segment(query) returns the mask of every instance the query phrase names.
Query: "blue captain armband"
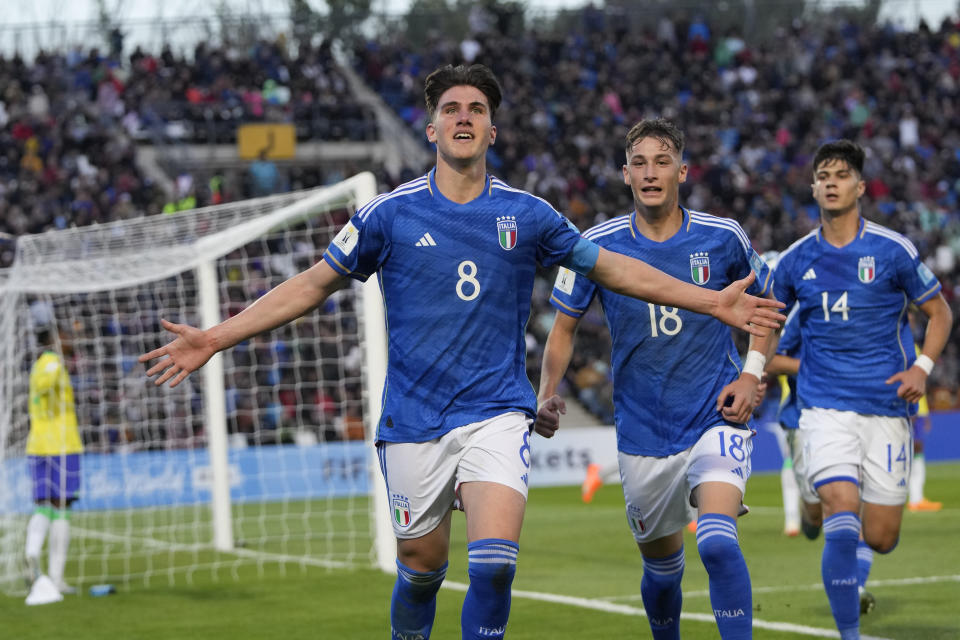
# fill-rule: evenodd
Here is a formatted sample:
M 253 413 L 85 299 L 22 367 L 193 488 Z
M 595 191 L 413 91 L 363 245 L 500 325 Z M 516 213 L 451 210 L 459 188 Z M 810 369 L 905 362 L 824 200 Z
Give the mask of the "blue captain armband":
M 559 264 L 584 276 L 591 271 L 595 265 L 598 259 L 600 247 L 591 241 L 581 237 L 571 251 Z

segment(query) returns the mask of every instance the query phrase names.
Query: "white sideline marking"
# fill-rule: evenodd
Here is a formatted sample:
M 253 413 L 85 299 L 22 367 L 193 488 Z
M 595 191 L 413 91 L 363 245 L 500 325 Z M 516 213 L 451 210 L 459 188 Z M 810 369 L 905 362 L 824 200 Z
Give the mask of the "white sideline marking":
M 604 612 L 646 617 L 645 609 L 628 605 L 617 604 L 603 600 L 593 599 L 530 591 L 513 590 L 511 595 L 515 598 L 523 598 L 585 608 Z M 790 632 L 813 637 L 840 638 L 838 631 L 789 623 L 771 622 L 753 618 L 753 628 Z M 680 615 L 682 619 L 702 622 L 715 623 L 714 616 L 706 614 L 684 612 Z M 468 584 L 445 580 L 442 587 L 458 591 L 467 591 Z M 880 637 L 861 635 L 861 640 L 891 640 Z
M 947 582 L 960 582 L 960 575 L 945 575 L 937 576 L 876 580 L 868 580 L 869 587 L 905 586 L 909 585 L 942 583 Z M 804 585 L 756 587 L 752 588 L 753 593 L 770 593 L 800 591 L 818 591 L 823 589 L 823 583 Z M 610 601 L 616 601 L 621 600 L 625 601 L 638 600 L 642 597 L 638 593 L 624 596 L 610 596 L 599 599 Z M 700 590 L 698 591 L 684 591 L 684 597 L 709 597 L 709 590 Z
M 645 609 L 624 604 L 617 604 L 604 599 L 592 599 L 533 591 L 513 590 L 512 597 L 562 604 L 610 613 L 646 617 Z M 149 538 L 138 538 L 72 527 L 73 534 L 112 542 L 137 541 L 149 547 L 160 547 L 177 551 L 209 551 L 214 549 L 208 544 L 189 544 L 175 543 Z M 296 556 L 244 549 L 235 549 L 226 553 L 253 558 L 261 558 L 327 568 L 349 568 L 348 563 L 318 559 L 307 556 Z M 772 622 L 754 618 L 752 627 L 799 634 L 812 637 L 839 638 L 839 633 L 834 630 L 780 622 Z M 960 575 L 925 578 L 914 578 L 870 582 L 878 586 L 913 584 L 948 581 L 960 581 Z M 700 622 L 715 623 L 713 615 L 683 612 L 681 618 Z M 469 585 L 445 579 L 441 587 L 465 593 Z M 779 587 L 753 588 L 754 592 L 766 592 L 792 589 Z M 880 637 L 861 635 L 861 640 L 892 640 Z M 692 592 L 688 595 L 698 594 L 702 592 Z M 821 589 L 823 585 L 812 585 Z M 631 599 L 639 596 L 626 596 Z

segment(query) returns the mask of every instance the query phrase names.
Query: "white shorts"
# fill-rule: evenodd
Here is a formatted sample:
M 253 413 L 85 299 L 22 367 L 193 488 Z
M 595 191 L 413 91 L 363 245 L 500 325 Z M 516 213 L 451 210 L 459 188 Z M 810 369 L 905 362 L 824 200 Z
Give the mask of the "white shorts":
M 911 426 L 906 418 L 859 414 L 854 412 L 820 408 L 805 409 L 801 411 L 799 426 L 803 440 L 803 454 L 806 459 L 806 478 L 814 488 L 832 481 L 848 479 L 859 484 L 862 501 L 883 505 L 901 505 L 906 502 L 912 454 Z
M 642 456 L 618 453 L 621 478 L 625 498 L 628 523 L 637 542 L 646 542 L 662 538 L 679 531 L 696 517 L 696 507 L 692 499 L 692 490 L 704 482 L 724 482 L 735 486 L 744 494 L 746 481 L 750 476 L 753 431 L 719 424 L 705 432 L 694 446 L 680 453 L 665 457 Z
M 818 504 L 820 500 L 819 496 L 808 479 L 807 473 L 808 459 L 803 450 L 804 437 L 799 428 L 783 429 L 785 433 L 790 451 L 794 476 L 796 480 L 802 500 L 809 504 Z
M 529 430 L 530 420 L 524 413 L 513 412 L 453 429 L 439 438 L 424 443 L 381 443 L 378 447 L 381 468 L 385 479 L 394 532 L 397 538 L 408 539 L 420 537 L 434 530 L 454 505 L 460 484 L 473 481 L 493 482 L 513 488 L 527 498 L 530 461 Z

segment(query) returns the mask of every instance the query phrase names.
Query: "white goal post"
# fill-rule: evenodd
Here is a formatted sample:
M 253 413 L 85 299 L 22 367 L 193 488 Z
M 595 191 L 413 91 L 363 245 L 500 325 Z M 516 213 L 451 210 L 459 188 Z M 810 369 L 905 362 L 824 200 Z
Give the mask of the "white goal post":
M 35 337 L 40 329 L 52 329 L 52 349 L 64 358 L 73 385 L 82 440 L 80 497 L 71 512 L 72 539 L 65 578 L 76 583 L 149 581 L 158 575 L 171 582 L 200 570 L 234 570 L 241 564 L 274 562 L 327 567 L 373 566 L 394 571 L 395 545 L 383 483 L 372 442 L 379 414 L 386 363 L 386 332 L 377 277 L 335 293 L 321 308 L 288 325 L 249 340 L 217 356 L 175 389 L 155 386 L 135 358 L 169 340 L 158 319 L 209 327 L 245 307 L 273 286 L 316 262 L 341 225 L 377 192 L 375 176 L 365 172 L 332 186 L 187 211 L 17 238 L 14 263 L 0 277 L 0 592 L 23 593 L 21 570 L 26 522 L 34 508 L 25 452 L 29 369 L 44 347 Z

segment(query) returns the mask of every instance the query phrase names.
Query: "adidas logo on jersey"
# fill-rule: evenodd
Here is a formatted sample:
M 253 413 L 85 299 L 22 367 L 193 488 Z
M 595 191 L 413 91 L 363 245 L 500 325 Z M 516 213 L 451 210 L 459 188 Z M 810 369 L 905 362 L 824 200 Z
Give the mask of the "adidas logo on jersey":
M 415 246 L 420 247 L 433 246 L 437 246 L 437 244 L 429 233 L 426 233 L 419 239 Z
M 816 274 L 813 268 L 811 268 L 803 275 L 802 280 L 809 280 L 816 279 Z

